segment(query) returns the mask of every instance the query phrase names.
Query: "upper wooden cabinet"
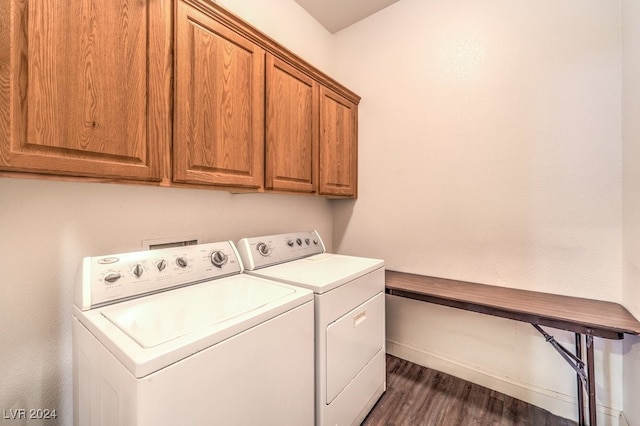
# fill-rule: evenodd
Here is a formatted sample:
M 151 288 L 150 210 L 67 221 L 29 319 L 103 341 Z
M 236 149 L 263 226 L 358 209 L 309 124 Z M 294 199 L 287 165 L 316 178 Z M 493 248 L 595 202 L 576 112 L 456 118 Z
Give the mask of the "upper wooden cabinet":
M 189 3 L 180 0 L 177 5 L 175 51 L 174 135 L 173 152 L 173 180 L 178 182 L 219 185 L 246 188 L 262 188 L 264 179 L 264 50 L 197 8 L 202 2 Z
M 323 195 L 347 197 L 357 197 L 357 105 L 334 91 L 322 86 L 320 92 L 320 132 L 319 155 L 319 193 Z
M 251 191 L 274 191 L 319 194 L 332 197 L 355 197 L 357 193 L 357 105 L 361 98 L 262 33 L 210 0 L 80 0 L 76 3 L 52 0 L 0 0 L 0 173 L 11 172 L 86 177 L 112 181 L 146 181 L 169 185 L 197 185 Z
M 266 168 L 265 181 L 267 189 L 301 192 L 312 192 L 316 190 L 315 163 L 318 135 L 319 137 L 317 115 L 318 97 L 317 84 L 312 78 L 272 55 L 268 55 L 266 74 Z
M 355 197 L 357 193 L 357 106 L 359 97 L 237 17 L 208 0 L 178 0 L 176 10 L 173 175 L 174 182 L 218 185 L 239 188 L 320 194 L 335 197 Z
M 114 1 L 86 0 L 71 2 L 52 0 L 1 0 L 0 9 L 0 170 L 23 171 L 40 173 L 156 181 L 162 180 L 171 131 L 170 114 L 170 96 L 171 74 L 170 49 L 171 2 L 167 0 Z

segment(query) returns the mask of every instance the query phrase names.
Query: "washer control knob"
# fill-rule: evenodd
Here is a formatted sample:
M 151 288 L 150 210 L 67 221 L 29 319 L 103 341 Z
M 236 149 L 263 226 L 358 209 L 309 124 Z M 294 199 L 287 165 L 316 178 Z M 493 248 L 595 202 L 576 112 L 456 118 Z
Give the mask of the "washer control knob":
M 186 258 L 182 257 L 178 257 L 176 260 L 176 262 L 177 266 L 184 269 L 185 268 L 188 266 L 188 262 Z
M 156 266 L 159 272 L 161 272 L 167 267 L 167 263 L 165 259 L 162 259 L 156 263 Z
M 307 238 L 305 240 L 306 245 L 309 245 L 310 244 L 310 240 L 311 239 Z
M 299 237 L 297 240 L 296 238 L 296 244 L 297 242 L 298 246 L 301 246 L 302 245 L 302 241 Z
M 289 247 L 293 247 L 294 245 L 294 241 L 292 240 L 287 240 L 287 244 Z
M 117 272 L 109 272 L 104 278 L 105 282 L 109 284 L 113 284 L 114 283 L 121 278 L 121 274 Z
M 133 269 L 132 271 L 134 275 L 138 278 L 140 278 L 142 275 L 144 271 L 144 269 L 141 264 L 136 264 Z
M 257 251 L 263 256 L 267 257 L 270 253 L 270 249 L 269 247 L 266 243 L 262 242 L 259 242 L 256 246 Z
M 215 251 L 210 255 L 211 262 L 215 267 L 220 268 L 227 262 L 228 258 L 226 254 L 225 254 L 221 251 Z

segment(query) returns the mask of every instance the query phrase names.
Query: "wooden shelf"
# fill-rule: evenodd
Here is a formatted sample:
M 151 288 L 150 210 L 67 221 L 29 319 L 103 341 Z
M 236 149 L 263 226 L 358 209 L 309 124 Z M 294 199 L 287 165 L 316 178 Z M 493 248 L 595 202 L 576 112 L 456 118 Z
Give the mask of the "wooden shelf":
M 388 294 L 414 299 L 467 310 L 566 330 L 583 334 L 612 339 L 622 339 L 624 334 L 640 335 L 640 323 L 623 306 L 611 302 L 501 287 L 488 285 L 412 274 L 386 270 L 386 290 Z

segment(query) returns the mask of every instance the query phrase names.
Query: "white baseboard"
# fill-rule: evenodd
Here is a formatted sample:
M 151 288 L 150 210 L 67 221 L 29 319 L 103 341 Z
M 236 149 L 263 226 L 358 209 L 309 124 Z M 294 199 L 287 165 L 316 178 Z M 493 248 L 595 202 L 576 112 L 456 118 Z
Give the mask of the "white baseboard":
M 466 364 L 451 360 L 405 343 L 387 340 L 386 345 L 387 353 L 409 361 L 435 370 L 440 371 L 513 397 L 542 408 L 562 417 L 577 421 L 577 398 L 573 396 L 536 386 L 529 383 L 519 382 L 506 377 L 502 377 Z M 621 411 L 597 404 L 598 425 L 609 426 L 628 426 Z

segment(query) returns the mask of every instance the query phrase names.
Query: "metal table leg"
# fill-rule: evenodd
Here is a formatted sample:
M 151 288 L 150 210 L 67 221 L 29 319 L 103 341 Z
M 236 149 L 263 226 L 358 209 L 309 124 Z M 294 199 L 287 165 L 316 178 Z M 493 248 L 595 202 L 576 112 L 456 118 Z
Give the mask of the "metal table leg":
M 597 420 L 596 394 L 595 381 L 594 352 L 594 339 L 592 335 L 586 334 L 584 342 L 580 333 L 575 332 L 575 355 L 570 352 L 556 341 L 553 337 L 547 333 L 537 324 L 531 323 L 535 329 L 539 331 L 545 338 L 572 368 L 576 371 L 577 377 L 577 387 L 579 426 L 596 426 Z M 585 423 L 584 398 L 584 392 L 583 385 L 586 389 L 588 396 L 588 406 L 589 422 Z M 582 358 L 584 351 L 584 343 L 586 340 L 586 364 L 587 370 L 585 373 L 585 364 Z
M 596 404 L 595 372 L 594 359 L 594 343 L 593 336 L 589 335 L 586 335 L 587 363 L 588 388 L 589 406 L 589 410 L 590 426 L 596 426 L 597 421 L 596 416 L 597 409 Z
M 577 375 L 577 387 L 578 409 L 578 426 L 585 426 L 584 399 L 584 393 L 582 381 L 580 374 L 576 373 Z M 580 359 L 582 359 L 583 346 L 582 335 L 579 333 L 575 333 L 575 348 L 576 356 Z

